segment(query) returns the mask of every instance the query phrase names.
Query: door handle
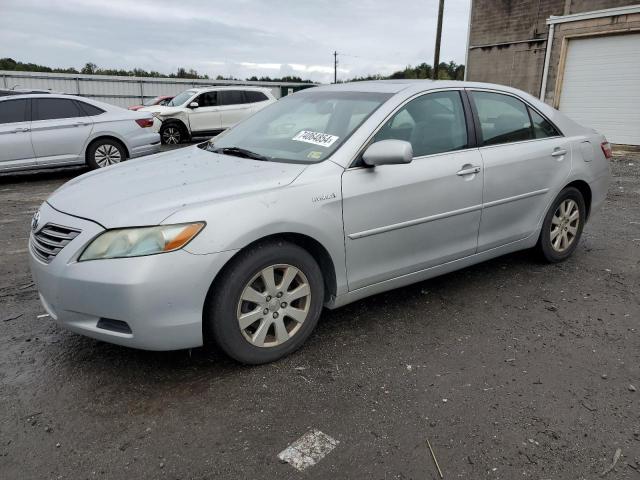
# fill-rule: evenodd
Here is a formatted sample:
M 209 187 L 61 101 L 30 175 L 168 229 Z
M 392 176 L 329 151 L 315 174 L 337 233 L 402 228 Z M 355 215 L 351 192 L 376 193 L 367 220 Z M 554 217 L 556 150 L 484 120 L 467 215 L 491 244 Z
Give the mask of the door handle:
M 19 127 L 21 128 L 17 128 L 11 131 L 11 133 L 15 133 L 28 132 L 30 131 L 30 128 L 26 127 Z
M 72 124 L 77 127 L 78 126 L 85 126 L 90 124 L 87 122 L 75 122 L 77 123 Z
M 563 149 L 555 149 L 551 154 L 552 157 L 556 157 L 563 156 L 567 154 L 567 150 Z
M 455 175 L 462 176 L 480 173 L 482 167 L 478 166 L 469 165 L 464 165 L 462 169 L 455 173 L 457 174 Z

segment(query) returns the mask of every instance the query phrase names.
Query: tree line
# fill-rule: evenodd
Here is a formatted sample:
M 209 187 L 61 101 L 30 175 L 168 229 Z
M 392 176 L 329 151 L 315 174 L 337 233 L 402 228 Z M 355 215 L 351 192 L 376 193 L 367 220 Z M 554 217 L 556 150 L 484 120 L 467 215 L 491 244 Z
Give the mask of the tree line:
M 163 77 L 187 79 L 211 79 L 208 75 L 199 73 L 193 69 L 179 68 L 174 72 L 167 75 L 153 70 L 149 71 L 137 68 L 132 70 L 102 68 L 89 61 L 80 71 L 73 67 L 61 68 L 54 68 L 36 64 L 17 61 L 11 58 L 0 58 L 0 70 L 77 74 L 148 77 Z M 378 74 L 356 77 L 348 81 L 380 80 L 385 79 L 428 79 L 432 77 L 433 67 L 425 62 L 415 66 L 408 66 L 404 69 L 394 72 L 390 75 L 386 76 Z M 439 68 L 438 78 L 448 80 L 462 80 L 464 76 L 464 66 L 452 61 L 440 63 Z M 267 76 L 251 76 L 245 80 L 251 81 L 270 82 L 291 82 L 314 83 L 310 80 L 295 76 L 286 76 L 274 78 Z M 235 77 L 218 75 L 214 80 L 241 80 Z
M 384 76 L 380 74 L 356 77 L 348 81 L 384 80 L 385 79 L 431 79 L 433 75 L 433 69 L 432 65 L 426 63 L 422 63 L 416 66 L 408 65 L 405 69 L 394 72 L 390 75 Z M 438 70 L 438 79 L 443 80 L 463 80 L 464 76 L 465 66 L 452 61 L 448 62 L 440 62 Z

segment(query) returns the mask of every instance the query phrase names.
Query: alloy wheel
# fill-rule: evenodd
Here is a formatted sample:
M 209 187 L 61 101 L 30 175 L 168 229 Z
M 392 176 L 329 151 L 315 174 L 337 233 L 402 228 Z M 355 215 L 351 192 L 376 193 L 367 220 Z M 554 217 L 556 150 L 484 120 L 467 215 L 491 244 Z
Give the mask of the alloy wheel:
M 556 210 L 552 218 L 550 235 L 551 245 L 555 251 L 561 253 L 567 250 L 574 242 L 578 233 L 580 218 L 580 213 L 578 205 L 573 199 L 565 199 L 560 204 Z
M 266 267 L 252 277 L 243 290 L 237 308 L 237 319 L 240 330 L 247 341 L 257 347 L 272 347 L 279 346 L 286 342 L 298 332 L 308 315 L 311 303 L 311 290 L 306 275 L 299 269 L 289 264 L 279 264 Z
M 96 149 L 94 157 L 96 162 L 99 167 L 105 167 L 114 164 L 120 163 L 122 159 L 122 155 L 118 148 L 113 145 L 109 144 L 102 144 Z
M 168 127 L 163 130 L 162 136 L 165 144 L 179 144 L 181 139 L 181 134 L 180 130 L 176 127 Z

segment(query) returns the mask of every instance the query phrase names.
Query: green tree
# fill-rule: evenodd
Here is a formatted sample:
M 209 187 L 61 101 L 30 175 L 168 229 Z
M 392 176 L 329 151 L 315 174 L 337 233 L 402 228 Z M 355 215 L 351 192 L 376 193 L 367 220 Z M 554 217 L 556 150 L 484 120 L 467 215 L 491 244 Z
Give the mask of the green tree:
M 95 74 L 98 68 L 96 64 L 89 62 L 84 65 L 81 71 L 82 74 Z

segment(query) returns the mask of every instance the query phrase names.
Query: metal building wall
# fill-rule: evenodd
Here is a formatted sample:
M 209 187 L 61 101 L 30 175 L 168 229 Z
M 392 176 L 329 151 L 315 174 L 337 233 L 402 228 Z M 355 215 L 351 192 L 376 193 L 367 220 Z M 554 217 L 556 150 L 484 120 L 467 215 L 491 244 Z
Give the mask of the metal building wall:
M 139 104 L 144 101 L 160 95 L 175 95 L 189 88 L 200 86 L 208 86 L 212 85 L 227 86 L 231 85 L 258 86 L 270 88 L 276 98 L 280 98 L 283 92 L 290 88 L 309 87 L 309 83 L 227 81 L 166 78 L 127 77 L 96 75 L 64 74 L 36 72 L 0 71 L 0 88 L 6 88 L 45 89 L 57 92 L 84 96 L 122 107 Z

